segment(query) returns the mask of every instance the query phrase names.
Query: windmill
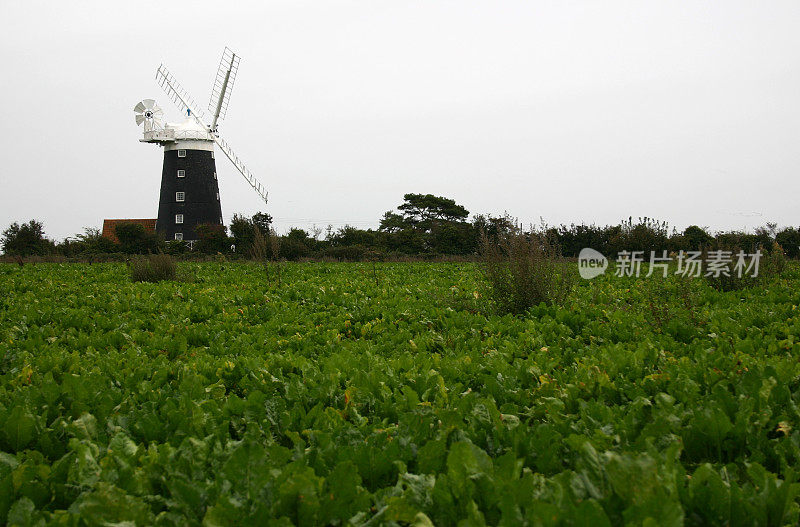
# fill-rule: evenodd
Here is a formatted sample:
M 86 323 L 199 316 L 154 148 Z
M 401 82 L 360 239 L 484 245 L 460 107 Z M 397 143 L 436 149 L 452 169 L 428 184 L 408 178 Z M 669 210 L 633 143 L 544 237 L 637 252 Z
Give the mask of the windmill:
M 240 60 L 239 56 L 226 47 L 223 53 L 211 93 L 208 109 L 212 117 L 208 124 L 204 113 L 162 63 L 157 70 L 156 80 L 170 98 L 187 117 L 180 123 L 162 123 L 163 112 L 152 99 L 145 99 L 134 107 L 136 125 L 144 125 L 142 142 L 158 144 L 164 148 L 164 156 L 158 215 L 156 230 L 170 240 L 197 240 L 196 227 L 202 224 L 223 224 L 213 145 L 218 146 L 266 204 L 268 194 L 265 188 L 252 174 L 218 132 L 218 122 L 225 117 Z

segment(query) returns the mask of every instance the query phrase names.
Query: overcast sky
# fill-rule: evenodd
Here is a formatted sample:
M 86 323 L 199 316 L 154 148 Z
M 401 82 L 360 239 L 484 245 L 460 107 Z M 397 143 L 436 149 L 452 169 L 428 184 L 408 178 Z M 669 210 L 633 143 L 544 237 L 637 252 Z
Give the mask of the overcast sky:
M 374 228 L 383 213 L 401 204 L 404 192 L 429 193 L 453 198 L 473 213 L 510 213 L 524 222 L 614 224 L 629 216 L 654 216 L 680 228 L 695 223 L 715 229 L 750 228 L 770 222 L 800 226 L 800 2 L 713 2 L 399 1 L 119 2 L 41 2 L 2 0 L 0 7 L 0 90 L 5 137 L 0 146 L 0 227 L 32 218 L 43 220 L 47 234 L 60 239 L 102 224 L 102 218 L 155 218 L 157 213 L 162 157 L 160 147 L 138 142 L 142 131 L 134 122 L 133 106 L 143 98 L 155 98 L 173 122 L 180 114 L 153 79 L 162 61 L 202 106 L 206 105 L 221 52 L 227 44 L 243 58 L 221 134 L 271 192 L 268 207 L 279 229 L 346 224 Z M 216 156 L 226 224 L 235 211 L 251 215 L 265 205 L 223 155 Z

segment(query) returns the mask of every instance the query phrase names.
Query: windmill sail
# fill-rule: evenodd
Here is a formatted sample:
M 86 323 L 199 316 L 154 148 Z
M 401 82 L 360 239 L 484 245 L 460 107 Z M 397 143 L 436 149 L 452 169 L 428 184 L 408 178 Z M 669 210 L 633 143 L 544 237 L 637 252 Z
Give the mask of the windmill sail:
M 159 66 L 156 75 L 156 80 L 173 102 L 180 108 L 182 112 L 190 111 L 190 113 L 202 126 L 207 127 L 202 121 L 204 118 L 204 113 L 199 108 L 195 101 L 168 70 L 163 64 Z
M 240 172 L 250 185 L 267 204 L 268 201 L 268 193 L 265 187 L 257 180 L 233 151 L 226 141 L 217 135 L 214 136 L 215 141 L 228 158 Z
M 213 119 L 211 128 L 215 130 L 217 121 L 224 118 L 226 114 L 231 92 L 235 81 L 238 70 L 240 59 L 233 51 L 226 47 L 224 51 L 218 68 L 208 106 L 208 110 L 213 113 Z
M 189 110 L 189 115 L 203 128 L 210 131 L 215 142 L 239 171 L 248 183 L 266 203 L 268 194 L 264 185 L 257 180 L 233 151 L 226 141 L 221 138 L 218 133 L 203 122 L 204 113 L 198 109 L 197 104 L 163 64 L 158 67 L 156 78 L 159 84 L 178 107 L 183 111 Z

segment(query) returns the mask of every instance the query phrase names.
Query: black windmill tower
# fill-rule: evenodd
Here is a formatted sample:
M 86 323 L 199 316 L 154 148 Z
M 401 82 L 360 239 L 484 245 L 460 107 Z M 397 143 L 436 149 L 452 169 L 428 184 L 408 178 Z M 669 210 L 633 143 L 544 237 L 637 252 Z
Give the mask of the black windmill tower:
M 225 116 L 231 92 L 241 58 L 225 47 L 215 80 L 208 108 L 213 116 L 208 125 L 204 113 L 163 64 L 157 70 L 156 79 L 170 98 L 174 101 L 186 117 L 181 123 L 161 123 L 162 111 L 152 99 L 145 99 L 135 106 L 137 125 L 144 124 L 144 137 L 141 142 L 154 143 L 163 146 L 164 154 L 158 216 L 155 230 L 168 240 L 181 240 L 192 241 L 197 239 L 196 227 L 203 224 L 223 224 L 222 212 L 214 153 L 216 144 L 266 203 L 267 191 L 245 166 L 219 134 L 217 122 Z

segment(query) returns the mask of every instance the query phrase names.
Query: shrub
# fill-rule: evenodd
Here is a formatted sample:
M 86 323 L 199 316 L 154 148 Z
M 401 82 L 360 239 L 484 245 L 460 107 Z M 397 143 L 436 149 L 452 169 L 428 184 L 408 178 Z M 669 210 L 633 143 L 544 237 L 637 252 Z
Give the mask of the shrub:
M 368 250 L 364 246 L 358 245 L 353 245 L 351 246 L 340 246 L 327 248 L 323 253 L 325 257 L 341 261 L 349 261 L 354 262 L 363 260 Z
M 272 283 L 272 274 L 270 270 L 271 265 L 270 260 L 274 260 L 275 274 L 278 283 L 280 283 L 281 271 L 281 267 L 279 259 L 280 255 L 281 239 L 273 229 L 268 230 L 265 235 L 259 227 L 254 227 L 254 238 L 251 250 L 251 255 L 253 259 L 261 263 L 266 273 L 268 282 Z
M 641 283 L 647 308 L 643 310 L 644 318 L 656 332 L 670 335 L 678 341 L 688 343 L 694 338 L 702 334 L 707 323 L 700 308 L 702 289 L 701 284 L 688 277 L 681 275 L 674 275 L 665 277 L 655 274 L 649 279 Z
M 260 229 L 254 229 L 254 236 L 250 252 L 252 257 L 255 261 L 262 262 L 266 266 L 269 259 L 269 242 L 265 236 L 262 233 Z
M 255 233 L 255 229 L 250 219 L 238 214 L 234 214 L 233 218 L 230 223 L 230 232 L 237 252 L 246 254 L 252 250 L 253 242 Z
M 693 225 L 686 228 L 683 233 L 683 239 L 685 244 L 684 249 L 695 251 L 702 250 L 709 246 L 713 243 L 714 239 L 706 230 L 696 225 Z
M 0 238 L 0 244 L 4 254 L 9 255 L 27 256 L 36 255 L 44 255 L 50 252 L 54 249 L 54 245 L 52 241 L 48 240 L 45 236 L 42 223 L 35 220 L 31 220 L 27 223 L 20 224 L 16 222 L 10 225 L 2 234 Z
M 99 229 L 86 227 L 84 233 L 76 236 L 78 240 L 75 245 L 79 245 L 78 250 L 84 254 L 88 255 L 105 254 L 114 252 L 120 249 L 117 243 L 113 242 L 110 238 L 104 237 Z
M 178 255 L 185 254 L 190 252 L 189 244 L 185 241 L 181 240 L 170 240 L 165 242 L 166 253 L 172 255 Z
M 777 233 L 774 240 L 780 245 L 783 250 L 785 255 L 790 258 L 796 258 L 800 257 L 800 230 L 796 229 L 792 227 L 788 227 Z
M 114 230 L 120 245 L 121 251 L 130 254 L 145 254 L 149 252 L 157 250 L 158 244 L 158 238 L 156 234 L 147 231 L 142 224 L 125 222 L 117 225 Z
M 133 261 L 130 266 L 130 273 L 132 282 L 156 282 L 164 280 L 174 280 L 176 276 L 176 266 L 171 256 L 166 254 L 158 253 L 139 258 Z
M 295 237 L 287 236 L 281 237 L 280 250 L 280 257 L 290 260 L 295 261 L 310 255 L 309 247 L 301 240 Z
M 732 261 L 727 267 L 727 274 L 721 273 L 717 276 L 704 275 L 705 279 L 710 286 L 720 291 L 735 291 L 756 286 L 763 281 L 779 275 L 784 272 L 787 264 L 782 248 L 773 241 L 767 252 L 761 251 L 758 269 L 758 274 L 754 276 L 755 268 L 748 271 L 739 271 L 734 268 L 737 257 L 738 249 L 732 251 Z M 708 257 L 704 253 L 703 260 Z
M 498 237 L 497 241 L 492 241 L 485 232 L 481 235 L 480 252 L 483 273 L 488 283 L 488 295 L 499 312 L 519 315 L 542 303 L 549 305 L 559 305 L 564 303 L 574 284 L 575 278 L 565 267 L 559 248 L 544 231 L 526 233 L 516 228 L 513 232 Z
M 785 271 L 787 264 L 786 257 L 784 253 L 784 250 L 777 241 L 772 243 L 772 248 L 768 254 L 762 258 L 761 270 L 759 272 L 760 274 L 767 278 L 780 275 Z
M 196 226 L 195 230 L 198 240 L 194 247 L 196 251 L 207 254 L 212 254 L 228 252 L 230 248 L 230 242 L 227 236 L 227 228 L 220 224 L 207 223 Z

